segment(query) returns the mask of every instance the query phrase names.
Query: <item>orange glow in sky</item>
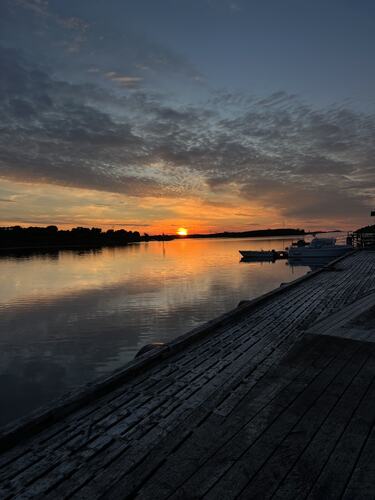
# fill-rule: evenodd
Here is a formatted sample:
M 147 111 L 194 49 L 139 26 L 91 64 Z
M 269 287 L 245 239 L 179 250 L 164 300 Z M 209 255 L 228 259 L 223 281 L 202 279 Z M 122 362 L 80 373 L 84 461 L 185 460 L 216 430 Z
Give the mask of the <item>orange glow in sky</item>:
M 0 226 L 37 226 L 56 225 L 61 229 L 67 229 L 78 226 L 91 227 L 100 227 L 104 230 L 111 229 L 123 229 L 152 234 L 176 234 L 182 237 L 188 234 L 209 233 L 287 227 L 301 227 L 307 230 L 316 229 L 351 229 L 373 223 L 368 212 L 367 219 L 362 215 L 348 219 L 340 217 L 333 218 L 285 216 L 283 212 L 294 203 L 296 196 L 288 199 L 283 191 L 281 200 L 275 193 L 273 200 L 242 199 L 236 189 L 229 187 L 226 192 L 212 193 L 203 190 L 188 196 L 131 197 L 123 194 L 79 188 L 72 189 L 62 186 L 39 183 L 31 183 L 0 179 Z

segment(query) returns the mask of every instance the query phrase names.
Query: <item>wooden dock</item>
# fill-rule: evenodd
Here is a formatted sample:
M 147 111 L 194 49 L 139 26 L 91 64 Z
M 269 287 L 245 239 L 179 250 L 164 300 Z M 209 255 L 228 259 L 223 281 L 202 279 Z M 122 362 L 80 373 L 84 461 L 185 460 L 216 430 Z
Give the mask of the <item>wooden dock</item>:
M 95 499 L 99 498 L 182 499 L 206 498 L 211 499 L 317 498 L 374 499 L 375 492 L 375 252 L 359 251 L 252 302 L 244 302 L 235 310 L 172 342 L 164 348 L 140 357 L 109 379 L 100 382 L 21 423 L 4 431 L 0 439 L 0 498 Z

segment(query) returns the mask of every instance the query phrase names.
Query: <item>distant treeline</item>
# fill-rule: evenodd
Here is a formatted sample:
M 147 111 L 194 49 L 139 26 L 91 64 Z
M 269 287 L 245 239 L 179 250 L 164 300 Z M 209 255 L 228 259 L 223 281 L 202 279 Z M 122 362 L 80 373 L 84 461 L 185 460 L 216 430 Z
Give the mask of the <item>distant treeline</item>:
M 225 237 L 232 238 L 257 237 L 285 236 L 301 235 L 310 234 L 306 233 L 304 229 L 286 228 L 282 228 L 280 229 L 270 229 L 256 230 L 241 232 L 226 232 L 210 234 L 193 234 L 188 236 L 188 238 L 221 238 Z
M 19 226 L 5 227 L 0 227 L 0 248 L 20 247 L 21 248 L 36 248 L 54 246 L 58 247 L 79 246 L 106 246 L 125 245 L 129 243 L 142 241 L 144 239 L 138 231 L 127 231 L 123 229 L 102 231 L 100 228 L 91 228 L 77 227 L 70 230 L 59 230 L 57 226 L 52 225 L 47 227 L 30 227 L 24 228 Z
M 165 240 L 166 241 L 181 237 L 174 235 L 149 235 L 145 232 L 142 236 L 138 231 L 128 231 L 124 229 L 114 230 L 110 229 L 105 231 L 99 228 L 92 228 L 78 227 L 68 230 L 59 230 L 57 226 L 51 225 L 46 227 L 29 227 L 25 228 L 20 226 L 0 227 L 0 248 L 33 248 L 56 247 L 86 247 L 119 246 L 135 242 L 158 240 Z M 241 232 L 226 232 L 211 234 L 193 234 L 183 238 L 232 238 L 286 236 L 303 235 L 308 234 L 303 229 L 283 228 L 281 229 L 273 229 L 257 230 Z

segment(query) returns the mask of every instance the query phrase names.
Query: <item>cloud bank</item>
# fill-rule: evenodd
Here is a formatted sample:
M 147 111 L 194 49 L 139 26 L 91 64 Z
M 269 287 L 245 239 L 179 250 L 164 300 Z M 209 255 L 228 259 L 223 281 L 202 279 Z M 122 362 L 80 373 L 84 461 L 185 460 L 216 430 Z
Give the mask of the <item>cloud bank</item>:
M 136 89 L 140 80 L 114 72 L 106 76 L 126 89 L 120 94 L 94 84 L 74 83 L 54 77 L 49 68 L 39 66 L 27 59 L 21 51 L 2 47 L 0 51 L 0 111 L 2 118 L 0 133 L 0 176 L 14 181 L 50 184 L 117 193 L 135 197 L 198 197 L 209 202 L 229 193 L 240 201 L 255 201 L 259 207 L 272 207 L 282 216 L 300 219 L 322 219 L 330 217 L 353 217 L 367 214 L 375 196 L 375 115 L 354 111 L 346 106 L 337 104 L 325 109 L 318 109 L 282 91 L 260 98 L 242 93 L 212 92 L 211 97 L 194 106 L 171 105 L 165 96 Z

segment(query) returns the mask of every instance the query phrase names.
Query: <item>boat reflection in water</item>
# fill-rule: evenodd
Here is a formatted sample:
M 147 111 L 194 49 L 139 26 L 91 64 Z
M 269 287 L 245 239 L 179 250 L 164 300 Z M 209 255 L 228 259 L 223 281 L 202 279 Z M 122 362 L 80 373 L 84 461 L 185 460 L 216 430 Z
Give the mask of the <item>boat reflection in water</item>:
M 318 256 L 316 257 L 289 257 L 286 262 L 286 265 L 292 267 L 301 267 L 301 266 L 310 268 L 310 270 L 316 270 L 321 268 L 327 265 L 335 259 L 331 257 L 324 257 Z M 244 257 L 239 261 L 242 263 L 247 263 L 274 264 L 278 260 L 271 256 L 258 256 Z
M 294 267 L 305 266 L 309 267 L 312 271 L 319 269 L 327 265 L 331 262 L 336 259 L 336 257 L 326 256 L 318 256 L 314 257 L 289 257 L 287 262 L 289 266 Z
M 255 257 L 242 257 L 240 260 L 241 263 L 275 263 L 277 259 L 276 259 L 272 256 L 261 256 Z

